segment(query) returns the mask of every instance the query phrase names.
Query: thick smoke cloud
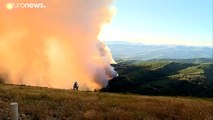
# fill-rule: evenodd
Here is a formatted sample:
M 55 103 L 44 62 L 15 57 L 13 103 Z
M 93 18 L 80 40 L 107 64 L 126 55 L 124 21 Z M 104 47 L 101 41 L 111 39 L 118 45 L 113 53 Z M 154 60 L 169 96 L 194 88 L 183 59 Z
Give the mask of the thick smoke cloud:
M 103 24 L 110 22 L 113 11 L 110 10 L 111 0 L 31 0 L 30 2 L 37 3 L 43 3 L 46 8 L 20 8 L 6 9 L 6 6 L 9 0 L 1 0 L 0 3 L 0 82 L 3 82 L 13 84 L 22 84 L 38 86 L 43 86 L 68 89 L 72 87 L 73 84 L 76 80 L 80 85 L 80 89 L 85 90 L 91 90 L 98 89 L 107 85 L 107 81 L 117 74 L 110 65 L 110 63 L 115 63 L 107 46 L 102 42 L 97 39 L 99 33 Z M 13 0 L 14 3 L 29 3 L 30 0 Z

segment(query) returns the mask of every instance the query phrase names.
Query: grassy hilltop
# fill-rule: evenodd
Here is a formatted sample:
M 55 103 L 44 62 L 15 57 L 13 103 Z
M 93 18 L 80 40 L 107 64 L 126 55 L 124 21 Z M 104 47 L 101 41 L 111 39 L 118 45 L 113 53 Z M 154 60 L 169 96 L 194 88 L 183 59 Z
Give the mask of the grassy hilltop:
M 142 61 L 131 60 L 127 61 L 118 61 L 118 64 L 114 65 L 115 69 L 119 74 L 119 77 L 115 78 L 109 82 L 108 88 L 102 90 L 105 91 L 114 92 L 133 93 L 151 95 L 168 95 L 172 96 L 176 95 L 181 96 L 188 96 L 209 97 L 213 97 L 213 62 L 205 63 L 194 63 L 166 61 L 165 60 L 161 61 Z
M 137 120 L 146 119 L 151 119 L 155 120 L 160 119 L 177 119 L 181 120 L 186 119 L 195 119 L 200 120 L 213 118 L 213 103 L 211 99 L 205 100 L 194 98 L 168 97 L 157 97 L 134 95 L 122 94 L 118 94 L 98 92 L 85 92 L 66 90 L 54 89 L 37 87 L 23 86 L 17 86 L 0 84 L 0 119 L 5 120 L 10 119 L 9 114 L 9 103 L 15 101 L 19 102 L 19 113 L 22 120 L 26 119 L 39 120 L 44 120 L 48 119 L 53 120 L 67 120 L 71 119 L 82 120 L 102 120 L 124 120 L 139 119 Z

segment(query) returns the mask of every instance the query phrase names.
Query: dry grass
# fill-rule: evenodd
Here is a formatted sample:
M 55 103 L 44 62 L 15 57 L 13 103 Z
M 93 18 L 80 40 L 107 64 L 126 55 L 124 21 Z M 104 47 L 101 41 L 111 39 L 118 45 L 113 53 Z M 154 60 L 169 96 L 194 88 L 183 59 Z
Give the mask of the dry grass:
M 134 119 L 143 120 L 149 119 L 154 120 L 158 119 L 179 120 L 193 119 L 204 120 L 204 119 L 209 120 L 213 119 L 213 101 L 209 100 L 205 100 L 196 98 L 188 98 L 162 97 L 130 95 L 118 94 L 105 93 L 97 92 L 82 92 L 67 90 L 52 89 L 36 87 L 22 86 L 4 85 L 0 84 L 0 119 L 4 120 L 10 119 L 9 114 L 9 103 L 16 101 L 19 103 L 19 114 L 22 119 L 37 119 L 46 120 L 46 119 L 53 120 L 63 120 L 76 119 L 83 120 L 81 119 L 92 120 L 127 120 Z

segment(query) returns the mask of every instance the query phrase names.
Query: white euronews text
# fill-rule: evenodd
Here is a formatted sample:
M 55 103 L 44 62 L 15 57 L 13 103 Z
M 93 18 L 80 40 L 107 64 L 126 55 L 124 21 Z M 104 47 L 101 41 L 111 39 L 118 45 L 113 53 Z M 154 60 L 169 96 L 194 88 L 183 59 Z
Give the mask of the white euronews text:
M 7 9 L 21 8 L 36 8 L 41 9 L 42 8 L 46 8 L 46 5 L 43 3 L 9 3 L 6 5 Z

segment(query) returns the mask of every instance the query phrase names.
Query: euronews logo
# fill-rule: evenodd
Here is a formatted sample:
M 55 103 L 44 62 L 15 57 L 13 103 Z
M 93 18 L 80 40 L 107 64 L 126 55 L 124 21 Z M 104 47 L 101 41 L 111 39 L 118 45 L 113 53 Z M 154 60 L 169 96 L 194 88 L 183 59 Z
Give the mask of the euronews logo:
M 7 3 L 6 6 L 7 9 L 10 10 L 18 8 L 27 9 L 35 9 L 33 8 L 37 9 L 41 9 L 46 8 L 46 5 L 43 3 Z

